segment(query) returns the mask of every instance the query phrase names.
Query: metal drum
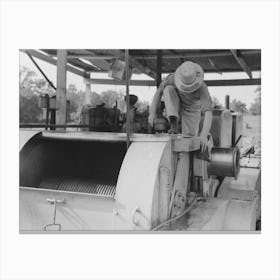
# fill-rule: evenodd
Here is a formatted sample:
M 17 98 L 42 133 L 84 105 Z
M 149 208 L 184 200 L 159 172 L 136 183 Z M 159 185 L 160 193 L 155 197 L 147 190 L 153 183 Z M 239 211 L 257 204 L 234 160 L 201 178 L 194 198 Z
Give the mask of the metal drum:
M 238 174 L 239 174 L 240 164 L 240 152 L 238 147 L 230 148 L 213 147 L 211 150 L 211 161 L 210 161 L 207 169 L 209 175 L 212 175 L 224 177 L 233 177 L 237 178 Z

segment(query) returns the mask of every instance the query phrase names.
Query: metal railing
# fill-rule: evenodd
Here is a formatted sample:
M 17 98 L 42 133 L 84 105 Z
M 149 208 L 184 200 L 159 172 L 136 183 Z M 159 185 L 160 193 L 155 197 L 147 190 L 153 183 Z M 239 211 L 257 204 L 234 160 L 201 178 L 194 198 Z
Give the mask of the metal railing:
M 56 128 L 78 128 L 88 128 L 89 130 L 89 125 L 74 124 L 58 125 L 48 124 L 48 125 L 45 123 L 20 123 L 20 128 L 39 128 L 50 129 L 52 130 Z

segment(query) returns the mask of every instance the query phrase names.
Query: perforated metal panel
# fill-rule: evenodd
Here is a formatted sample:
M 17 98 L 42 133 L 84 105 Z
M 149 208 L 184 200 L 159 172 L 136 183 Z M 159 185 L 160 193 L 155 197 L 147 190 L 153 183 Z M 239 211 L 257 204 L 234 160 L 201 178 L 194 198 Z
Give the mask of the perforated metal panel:
M 40 184 L 40 188 L 45 189 L 49 189 L 63 191 L 71 192 L 86 193 L 94 194 L 98 196 L 114 197 L 116 188 L 116 185 L 106 183 L 98 182 L 95 180 L 89 180 L 73 178 L 60 178 L 62 179 L 54 178 L 48 178 L 43 180 Z

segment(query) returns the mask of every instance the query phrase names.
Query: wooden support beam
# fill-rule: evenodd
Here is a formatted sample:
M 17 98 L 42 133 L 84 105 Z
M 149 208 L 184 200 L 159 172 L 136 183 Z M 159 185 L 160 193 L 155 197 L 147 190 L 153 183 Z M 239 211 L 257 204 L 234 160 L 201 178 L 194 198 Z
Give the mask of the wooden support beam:
M 222 74 L 222 72 L 219 68 L 215 63 L 213 60 L 214 59 L 208 58 L 208 60 L 210 64 L 217 72 L 217 73 Z
M 59 125 L 66 125 L 66 75 L 67 55 L 67 50 L 63 49 L 58 49 L 57 52 L 57 86 L 56 95 L 57 109 L 56 114 L 57 112 L 56 123 Z M 62 130 L 66 130 L 63 127 Z
M 85 98 L 84 102 L 85 106 L 87 104 L 91 104 L 91 83 L 88 83 L 87 80 L 88 79 L 90 78 L 90 74 L 88 73 L 85 74 L 85 80 L 84 78 L 85 84 Z
M 88 83 L 93 84 L 113 85 L 121 85 L 126 86 L 125 81 L 121 81 L 113 79 L 86 79 Z M 130 80 L 130 85 L 133 86 L 156 86 L 156 81 L 154 80 Z
M 131 134 L 130 128 L 131 122 L 130 117 L 130 101 L 129 94 L 130 76 L 129 74 L 130 70 L 130 60 L 129 51 L 127 48 L 125 51 L 125 70 L 126 78 L 125 82 L 126 86 L 126 125 L 127 143 L 127 149 L 129 148 L 130 144 L 130 132 Z
M 261 83 L 261 79 L 236 79 L 234 80 L 208 80 L 204 82 L 210 87 L 213 86 L 245 86 L 256 85 L 260 85 Z
M 32 49 L 27 49 L 25 50 L 21 49 L 20 51 L 25 52 L 23 53 L 28 53 L 33 57 L 35 57 L 41 60 L 49 63 L 53 65 L 57 65 L 57 60 L 48 55 L 46 55 L 42 53 Z M 85 72 L 75 68 L 69 65 L 66 66 L 67 71 L 71 72 L 80 76 L 84 77 L 85 73 Z
M 260 85 L 261 83 L 261 79 L 237 79 L 233 80 L 206 80 L 205 83 L 209 86 L 233 86 Z M 112 85 L 125 85 L 125 82 L 111 79 L 87 79 L 88 84 L 89 83 L 95 84 Z M 156 86 L 156 81 L 152 80 L 131 80 L 130 83 L 131 86 Z
M 251 79 L 253 78 L 252 73 L 245 60 L 242 56 L 243 55 L 239 54 L 237 50 L 233 49 L 231 49 L 231 52 L 234 57 L 239 65 L 240 65 L 243 70 L 249 77 Z
M 158 88 L 160 84 L 161 83 L 162 69 L 162 54 L 163 54 L 162 50 L 157 50 L 157 71 L 156 84 Z

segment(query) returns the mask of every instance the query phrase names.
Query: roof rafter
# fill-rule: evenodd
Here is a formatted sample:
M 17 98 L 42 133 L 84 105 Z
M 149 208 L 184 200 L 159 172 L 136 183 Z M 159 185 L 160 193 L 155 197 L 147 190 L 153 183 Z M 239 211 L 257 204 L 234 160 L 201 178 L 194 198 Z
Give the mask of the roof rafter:
M 239 51 L 235 49 L 231 49 L 231 52 L 237 62 L 241 67 L 243 70 L 249 77 L 251 79 L 253 78 L 251 70 L 247 64 L 245 60 L 242 55 L 238 52 Z
M 48 55 L 46 55 L 42 53 L 32 49 L 22 49 L 19 51 L 25 52 L 23 53 L 28 53 L 33 57 L 35 57 L 41 60 L 49 63 L 56 66 L 57 64 L 57 60 Z M 66 70 L 67 68 L 67 71 L 71 72 L 80 76 L 84 77 L 85 73 L 85 72 L 75 68 L 70 65 L 67 65 Z
M 243 86 L 256 85 L 260 85 L 261 83 L 261 79 L 235 79 L 233 80 L 206 80 L 205 83 L 209 86 L 238 86 L 245 85 Z M 94 84 L 113 85 L 125 85 L 125 81 L 121 81 L 112 79 L 85 79 L 86 82 L 90 84 Z M 131 80 L 130 83 L 131 86 L 156 86 L 156 81 L 152 80 Z

